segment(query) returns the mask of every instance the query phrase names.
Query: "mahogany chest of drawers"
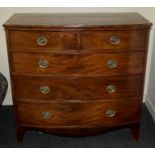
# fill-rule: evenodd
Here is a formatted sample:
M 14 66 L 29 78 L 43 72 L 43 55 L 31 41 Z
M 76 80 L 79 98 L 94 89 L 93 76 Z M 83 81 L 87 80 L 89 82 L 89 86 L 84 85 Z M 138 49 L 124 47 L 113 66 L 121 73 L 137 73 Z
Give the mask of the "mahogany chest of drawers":
M 6 33 L 11 79 L 17 131 L 17 141 L 21 142 L 25 131 L 28 129 L 37 129 L 59 135 L 68 136 L 81 136 L 92 135 L 118 128 L 130 128 L 135 139 L 139 138 L 141 107 L 143 92 L 149 33 L 151 25 L 151 23 L 147 20 L 137 13 L 105 13 L 93 14 L 14 14 L 4 25 Z

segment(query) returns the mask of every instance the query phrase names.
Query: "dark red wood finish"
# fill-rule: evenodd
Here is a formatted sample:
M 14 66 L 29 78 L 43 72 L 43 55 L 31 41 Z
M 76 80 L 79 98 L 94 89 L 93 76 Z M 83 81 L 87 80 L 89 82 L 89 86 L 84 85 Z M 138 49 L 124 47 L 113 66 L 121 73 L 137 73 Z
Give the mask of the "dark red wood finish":
M 29 74 L 27 73 L 41 74 L 59 74 L 64 75 L 69 74 L 81 76 L 85 75 L 88 76 L 94 76 L 98 75 L 103 76 L 125 75 L 132 74 L 138 74 L 143 73 L 144 67 L 143 65 L 144 61 L 144 52 L 125 52 L 121 53 L 121 52 L 114 53 L 92 54 L 48 54 L 40 53 L 42 54 L 24 53 L 21 52 L 12 54 L 13 70 L 14 73 L 22 73 Z M 110 60 L 114 60 L 118 62 L 118 66 L 115 68 L 109 68 L 106 63 Z M 49 64 L 47 68 L 43 69 L 38 64 L 40 60 L 47 60 Z
M 17 105 L 18 118 L 19 124 L 24 124 L 28 126 L 36 127 L 40 127 L 42 128 L 46 126 L 48 128 L 56 128 L 59 126 L 65 128 L 65 127 L 76 128 L 74 127 L 82 128 L 101 127 L 114 126 L 119 125 L 125 122 L 128 123 L 134 123 L 138 121 L 139 121 L 140 107 L 139 100 L 140 102 L 139 98 L 133 98 L 128 100 L 124 99 L 116 99 L 112 100 L 96 101 L 78 102 L 66 102 L 62 103 L 56 102 L 48 103 L 44 102 L 40 103 L 32 102 L 19 102 L 19 104 L 17 100 L 18 107 Z M 106 113 L 107 110 L 113 110 L 113 108 L 116 112 L 116 116 L 114 117 L 107 117 L 105 113 Z M 51 116 L 48 118 L 44 118 L 43 115 L 44 112 L 50 112 Z
M 142 78 L 139 74 L 138 76 L 132 76 L 124 77 L 120 76 L 116 77 L 104 77 L 74 78 L 54 77 L 56 78 L 47 77 L 35 76 L 37 77 L 23 76 L 13 76 L 14 90 L 15 99 L 16 98 L 23 99 L 42 100 L 46 101 L 57 100 L 99 100 L 117 98 L 127 97 L 134 96 L 139 96 L 142 89 Z M 50 92 L 46 94 L 45 92 L 45 94 L 40 91 L 40 86 L 47 86 L 50 88 Z M 107 92 L 106 88 L 110 85 L 115 85 L 116 87 L 116 91 L 112 93 Z
M 125 127 L 130 128 L 135 139 L 139 137 L 141 102 L 142 102 L 145 71 L 147 52 L 149 33 L 151 23 L 140 15 L 136 13 L 106 13 L 104 14 L 16 14 L 9 19 L 4 25 L 6 32 L 12 89 L 17 129 L 17 141 L 21 142 L 25 131 L 28 129 L 35 129 L 49 132 L 60 135 L 81 136 L 95 134 L 118 128 Z M 112 36 L 118 36 L 121 41 L 117 44 L 112 44 L 110 40 Z M 108 60 L 113 60 L 117 62 L 117 66 L 113 68 L 109 68 L 107 64 Z M 48 42 L 42 46 L 36 42 L 41 37 L 46 38 Z M 38 65 L 40 60 L 46 60 L 48 64 L 47 68 L 42 68 Z M 116 91 L 112 93 L 107 92 L 107 88 L 110 84 L 116 86 Z M 43 93 L 39 90 L 41 86 L 48 86 L 51 90 L 47 93 Z M 107 113 L 109 109 L 113 114 L 109 117 Z
M 75 32 L 54 32 L 36 31 L 12 31 L 10 37 L 11 42 L 10 43 L 10 48 L 13 50 L 27 50 L 31 52 L 35 50 L 37 53 L 37 50 L 47 51 L 53 51 L 70 50 L 74 50 L 76 49 L 77 39 L 77 33 Z M 46 37 L 48 41 L 47 45 L 43 46 L 41 46 L 37 44 L 37 39 L 40 37 Z

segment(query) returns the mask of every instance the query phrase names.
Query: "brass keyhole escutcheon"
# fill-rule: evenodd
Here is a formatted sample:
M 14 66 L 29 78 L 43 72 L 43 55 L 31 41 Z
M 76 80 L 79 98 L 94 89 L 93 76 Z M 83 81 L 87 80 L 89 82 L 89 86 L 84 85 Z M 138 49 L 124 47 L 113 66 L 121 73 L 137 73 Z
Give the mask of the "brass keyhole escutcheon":
M 116 68 L 118 66 L 118 62 L 115 60 L 108 60 L 107 63 L 108 68 Z
M 105 113 L 106 116 L 109 117 L 114 117 L 116 115 L 116 111 L 111 109 L 108 109 Z
M 39 60 L 38 64 L 40 68 L 44 68 L 42 69 L 48 68 L 49 64 L 50 63 L 46 60 Z
M 120 37 L 116 35 L 113 36 L 109 38 L 111 39 L 109 40 L 111 44 L 116 45 L 118 45 L 120 42 Z
M 42 36 L 38 38 L 36 42 L 37 42 L 37 44 L 41 46 L 45 46 L 48 42 L 47 38 L 46 37 L 42 37 Z
M 50 92 L 50 87 L 48 86 L 41 86 L 40 88 L 40 92 L 44 94 L 46 94 Z
M 106 87 L 106 91 L 109 93 L 113 93 L 116 92 L 117 88 L 115 85 L 109 85 Z

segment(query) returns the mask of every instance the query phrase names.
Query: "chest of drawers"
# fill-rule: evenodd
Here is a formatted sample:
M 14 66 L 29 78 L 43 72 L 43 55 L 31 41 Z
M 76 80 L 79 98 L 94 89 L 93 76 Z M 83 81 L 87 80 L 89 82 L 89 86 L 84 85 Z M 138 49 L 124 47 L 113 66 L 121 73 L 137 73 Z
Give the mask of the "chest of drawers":
M 17 131 L 17 141 L 21 142 L 25 131 L 28 129 L 37 129 L 59 135 L 68 136 L 81 136 L 92 135 L 118 128 L 130 128 L 135 139 L 139 138 L 140 117 L 145 73 L 145 69 L 149 34 L 151 23 L 147 20 L 137 13 L 102 13 L 98 14 L 14 14 L 4 25 L 6 33 L 9 61 L 14 105 Z

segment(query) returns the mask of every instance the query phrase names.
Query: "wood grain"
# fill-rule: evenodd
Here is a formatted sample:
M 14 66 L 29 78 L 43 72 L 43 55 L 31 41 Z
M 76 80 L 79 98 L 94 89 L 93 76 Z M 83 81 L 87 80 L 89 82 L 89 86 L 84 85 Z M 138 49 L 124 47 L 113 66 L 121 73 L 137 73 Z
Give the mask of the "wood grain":
M 143 73 L 144 69 L 143 67 L 144 59 L 144 52 L 125 52 L 121 53 L 114 53 L 92 54 L 68 54 L 70 55 L 64 54 L 43 54 L 23 53 L 13 53 L 12 55 L 13 67 L 13 72 L 18 73 L 28 73 L 47 74 L 72 74 L 91 75 L 89 76 L 96 75 L 100 75 L 104 76 L 113 75 L 121 75 L 134 74 L 138 74 Z M 49 66 L 47 68 L 43 69 L 39 67 L 38 62 L 41 60 L 46 60 L 49 62 Z M 109 68 L 106 63 L 110 60 L 114 60 L 118 62 L 118 66 L 115 68 Z
M 147 42 L 146 43 L 147 36 L 147 32 L 144 28 L 144 30 L 127 30 L 121 31 L 123 30 L 117 31 L 85 31 L 81 32 L 81 49 L 86 50 L 92 51 L 93 50 L 110 50 L 125 49 L 123 50 L 130 49 L 145 49 Z M 110 43 L 110 38 L 113 36 L 118 36 L 120 39 L 120 43 L 116 45 L 114 45 Z
M 42 50 L 42 52 L 47 51 L 56 50 L 54 51 L 69 50 L 75 50 L 77 45 L 77 33 L 75 32 L 54 32 L 36 31 L 11 31 L 10 36 L 10 48 L 14 50 L 22 50 L 20 51 L 26 50 L 30 52 L 40 50 Z M 48 42 L 46 45 L 42 46 L 38 45 L 37 43 L 37 39 L 41 37 L 45 37 L 46 38 Z
M 138 13 L 118 13 L 114 12 L 116 13 L 40 13 L 14 14 L 3 26 L 9 29 L 10 28 L 26 28 L 43 29 L 55 29 L 53 28 L 62 29 L 60 28 L 65 29 L 64 28 L 68 29 L 76 28 L 74 29 L 84 28 L 88 29 L 93 28 L 91 29 L 98 28 L 96 29 L 103 28 L 101 29 L 116 28 L 134 28 L 132 29 L 139 28 L 145 28 L 151 26 L 151 23 L 146 19 Z
M 3 25 L 6 31 L 6 35 L 9 61 L 14 108 L 17 130 L 17 141 L 21 143 L 24 133 L 27 129 L 34 129 L 46 131 L 56 134 L 64 135 L 79 136 L 95 134 L 120 127 L 127 127 L 131 129 L 134 138 L 138 141 L 140 128 L 141 104 L 143 96 L 143 92 L 147 53 L 150 28 L 152 24 L 146 19 L 137 13 L 89 13 L 74 14 L 15 14 Z M 48 41 L 46 45 L 42 46 L 38 45 L 36 41 L 40 37 L 45 37 Z M 40 68 L 38 64 L 39 60 L 47 60 L 49 65 L 46 69 Z M 109 39 L 113 36 L 119 37 L 120 41 L 117 45 L 111 44 Z M 110 68 L 106 65 L 109 60 L 114 60 L 118 64 L 116 68 Z M 50 92 L 45 94 L 40 92 L 40 86 L 50 86 Z M 106 89 L 108 85 L 115 85 L 117 90 L 113 93 L 108 93 Z M 115 110 L 117 114 L 113 117 L 108 117 L 104 114 L 108 110 Z M 43 117 L 43 112 L 52 112 L 51 117 Z
M 141 75 L 137 76 L 117 77 L 101 77 L 79 78 L 58 78 L 44 77 L 18 76 L 14 76 L 13 80 L 14 84 L 14 91 L 15 98 L 27 99 L 36 100 L 48 100 L 46 101 L 55 100 L 98 100 L 105 99 L 118 98 L 127 97 L 140 96 L 141 92 L 142 79 Z M 110 85 L 114 85 L 117 87 L 116 92 L 112 93 L 107 92 L 106 88 Z M 50 87 L 50 92 L 46 94 L 41 93 L 40 88 L 42 86 L 46 86 Z
M 18 104 L 17 110 L 18 114 L 18 119 L 19 123 L 26 124 L 28 124 L 32 126 L 48 127 L 52 128 L 59 126 L 77 126 L 75 127 L 81 126 L 88 127 L 99 126 L 97 127 L 104 126 L 115 125 L 127 122 L 137 122 L 139 119 L 140 107 L 139 98 L 130 98 L 123 100 L 124 99 L 118 100 L 119 99 L 108 101 L 109 100 L 102 102 L 98 102 L 90 103 L 92 102 L 84 103 L 77 103 L 79 102 L 71 103 L 54 103 L 56 104 L 48 103 L 36 103 L 20 102 L 16 103 Z M 115 116 L 110 118 L 105 115 L 105 113 L 108 109 L 112 109 L 117 111 Z M 42 113 L 44 112 L 51 112 L 52 116 L 49 118 L 43 118 Z

